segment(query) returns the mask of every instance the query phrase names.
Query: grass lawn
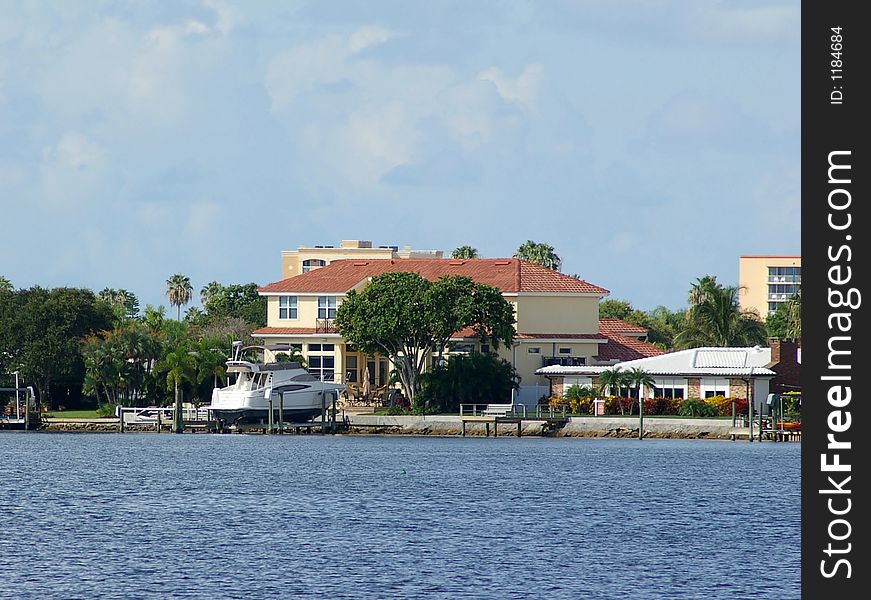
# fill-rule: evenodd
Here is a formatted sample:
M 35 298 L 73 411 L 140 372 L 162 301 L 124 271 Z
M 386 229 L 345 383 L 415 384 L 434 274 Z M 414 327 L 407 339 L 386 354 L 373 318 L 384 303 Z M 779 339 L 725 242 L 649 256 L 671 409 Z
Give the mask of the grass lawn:
M 96 410 L 67 410 L 65 411 L 53 411 L 45 414 L 42 416 L 49 418 L 100 418 Z

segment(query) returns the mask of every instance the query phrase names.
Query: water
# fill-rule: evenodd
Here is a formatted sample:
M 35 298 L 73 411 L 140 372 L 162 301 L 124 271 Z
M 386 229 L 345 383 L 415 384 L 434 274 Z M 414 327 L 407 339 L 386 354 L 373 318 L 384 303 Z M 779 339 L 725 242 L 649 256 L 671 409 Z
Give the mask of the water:
M 800 575 L 799 444 L 697 441 L 558 439 L 464 439 L 389 437 L 0 433 L 0 596 L 12 598 L 136 598 L 297 597 L 358 598 L 558 598 L 623 599 L 799 598 Z

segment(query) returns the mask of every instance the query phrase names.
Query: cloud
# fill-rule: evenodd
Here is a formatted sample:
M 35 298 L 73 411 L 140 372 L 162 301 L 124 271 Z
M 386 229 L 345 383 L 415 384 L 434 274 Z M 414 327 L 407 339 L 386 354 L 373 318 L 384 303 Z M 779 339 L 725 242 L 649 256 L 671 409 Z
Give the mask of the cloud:
M 478 76 L 479 80 L 492 82 L 501 97 L 507 101 L 515 103 L 529 109 L 533 108 L 537 97 L 542 74 L 542 67 L 538 64 L 531 64 L 526 66 L 521 74 L 515 79 L 508 78 L 499 68 L 494 67 L 481 72 Z
M 371 46 L 381 44 L 395 36 L 388 30 L 378 27 L 364 27 L 354 32 L 350 37 L 348 41 L 348 45 L 351 52 L 355 54 Z
M 709 147 L 734 152 L 752 147 L 757 148 L 771 142 L 770 127 L 746 114 L 737 104 L 723 98 L 695 92 L 684 92 L 671 97 L 659 109 L 654 111 L 647 120 L 645 143 L 656 148 L 666 146 L 681 152 L 692 152 L 702 147 Z
M 76 131 L 70 131 L 63 134 L 56 144 L 44 149 L 41 170 L 41 192 L 40 199 L 51 208 L 62 208 L 73 210 L 81 205 L 94 203 L 98 197 L 97 190 L 102 187 L 109 162 L 108 153 L 103 147 Z
M 337 174 L 351 185 L 371 187 L 380 183 L 390 184 L 448 180 L 454 183 L 473 181 L 475 176 L 463 159 L 445 158 L 463 156 L 493 142 L 495 135 L 505 135 L 518 126 L 516 106 L 532 106 L 537 98 L 541 66 L 529 64 L 515 80 L 505 76 L 497 69 L 491 69 L 472 79 L 445 65 L 417 64 L 384 60 L 361 50 L 383 43 L 396 35 L 380 27 L 362 27 L 345 36 L 333 34 L 300 45 L 274 57 L 267 66 L 265 84 L 270 95 L 272 112 L 296 141 L 307 163 L 327 164 L 333 180 Z
M 479 174 L 460 154 L 449 152 L 443 152 L 422 163 L 416 164 L 405 164 L 394 167 L 381 178 L 381 182 L 398 185 L 444 187 L 472 183 L 479 179 Z

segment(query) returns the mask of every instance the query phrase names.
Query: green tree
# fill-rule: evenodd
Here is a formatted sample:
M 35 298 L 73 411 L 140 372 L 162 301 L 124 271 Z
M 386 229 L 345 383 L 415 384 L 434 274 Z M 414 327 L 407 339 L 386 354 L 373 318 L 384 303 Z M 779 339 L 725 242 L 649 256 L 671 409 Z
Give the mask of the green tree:
M 212 286 L 209 290 L 205 290 L 208 294 L 208 300 L 204 304 L 209 320 L 231 317 L 241 318 L 253 328 L 261 327 L 266 324 L 266 298 L 259 295 L 258 290 L 259 286 L 255 283 L 241 284 L 233 284 L 225 286 L 218 284 L 214 286 L 215 282 L 206 287 Z
M 642 386 L 651 387 L 655 386 L 655 381 L 652 375 L 647 371 L 634 367 L 624 373 L 624 380 L 630 387 L 636 391 L 636 397 L 639 403 L 639 410 L 640 410 L 642 399 Z
M 165 293 L 171 305 L 177 307 L 177 320 L 180 321 L 180 307 L 190 302 L 192 295 L 192 286 L 189 278 L 179 273 L 171 276 L 166 282 L 166 288 Z
M 777 338 L 787 340 L 797 340 L 801 339 L 801 295 L 800 290 L 786 302 L 779 304 L 775 312 L 767 317 L 766 322 L 769 337 Z
M 620 392 L 620 388 L 627 385 L 625 373 L 618 368 L 611 368 L 601 372 L 598 379 L 600 394 L 605 395 L 618 396 Z M 621 414 L 623 414 L 623 408 L 621 403 L 620 408 Z
M 501 343 L 511 344 L 515 333 L 513 309 L 496 288 L 475 283 L 468 277 L 444 277 L 433 283 L 416 273 L 392 272 L 375 276 L 367 286 L 360 291 L 351 290 L 337 312 L 335 325 L 348 342 L 369 355 L 380 354 L 388 357 L 394 364 L 407 397 L 414 402 L 420 387 L 420 376 L 433 350 L 440 351 L 454 332 L 471 326 L 482 340 L 487 340 L 495 348 Z
M 685 348 L 707 346 L 719 347 L 740 346 L 750 346 L 767 343 L 767 332 L 764 324 L 755 312 L 741 310 L 738 303 L 738 288 L 734 286 L 723 286 L 716 282 L 716 277 L 704 276 L 695 283 L 690 292 L 690 306 L 686 313 L 685 326 L 675 338 L 675 345 Z
M 0 291 L 13 292 L 14 288 L 10 280 L 9 281 L 6 277 L 0 276 Z
M 457 259 L 474 259 L 479 257 L 479 253 L 477 249 L 468 245 L 464 245 L 457 248 L 452 251 L 452 258 Z
M 139 301 L 135 294 L 124 289 L 116 290 L 112 288 L 105 288 L 96 295 L 99 299 L 107 303 L 112 309 L 116 316 L 116 320 L 120 323 L 126 320 L 139 318 Z
M 218 294 L 224 287 L 217 281 L 212 281 L 201 288 L 200 293 L 200 297 L 201 303 L 204 309 L 208 310 L 208 306 L 212 298 Z
M 531 240 L 529 240 L 520 246 L 514 256 L 516 258 L 540 265 L 556 271 L 560 271 L 561 259 L 556 253 L 554 247 L 546 243 L 537 243 Z
M 159 371 L 166 374 L 167 388 L 173 390 L 174 398 L 173 431 L 180 434 L 183 430 L 183 421 L 182 402 L 179 388 L 186 382 L 191 383 L 196 381 L 197 365 L 196 360 L 187 345 L 183 344 L 165 354 L 160 364 Z
M 84 363 L 81 351 L 81 342 L 85 337 L 98 331 L 111 328 L 113 320 L 112 311 L 89 290 L 72 288 L 57 288 L 49 290 L 41 287 L 0 293 L 0 372 L 20 371 L 36 389 L 41 402 L 52 408 L 54 401 L 50 393 L 53 385 L 60 385 L 77 393 L 84 380 Z
M 672 312 L 663 306 L 659 306 L 650 311 L 646 312 L 634 308 L 629 301 L 617 299 L 608 299 L 599 303 L 599 319 L 611 318 L 620 319 L 643 328 L 647 330 L 646 340 L 651 343 L 663 348 L 668 349 L 673 347 L 674 338 L 682 324 L 682 316 Z
M 520 378 L 510 363 L 491 354 L 483 354 L 474 352 L 468 355 L 460 355 L 452 356 L 428 373 L 423 374 L 419 406 L 425 407 L 427 412 L 446 413 L 458 412 L 461 404 L 485 404 L 497 402 L 509 402 L 512 390 L 519 387 Z
M 599 319 L 612 318 L 626 320 L 634 310 L 630 302 L 625 300 L 615 299 L 606 299 L 599 303 Z

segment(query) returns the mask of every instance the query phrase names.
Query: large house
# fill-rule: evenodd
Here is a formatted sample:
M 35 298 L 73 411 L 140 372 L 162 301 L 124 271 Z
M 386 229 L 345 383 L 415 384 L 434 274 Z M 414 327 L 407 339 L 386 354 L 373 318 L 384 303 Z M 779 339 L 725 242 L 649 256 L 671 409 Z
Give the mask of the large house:
M 744 310 L 756 311 L 763 319 L 774 313 L 779 305 L 786 302 L 799 291 L 801 284 L 801 256 L 740 256 L 739 261 L 739 305 Z
M 353 258 L 335 260 L 325 265 L 262 287 L 258 292 L 267 298 L 267 326 L 252 333 L 266 344 L 287 344 L 300 350 L 307 360 L 310 371 L 325 379 L 341 383 L 362 381 L 363 369 L 368 369 L 371 384 L 381 386 L 388 382 L 391 367 L 385 357 L 364 355 L 346 343 L 332 324 L 337 310 L 348 291 L 362 289 L 374 276 L 388 272 L 416 272 L 431 281 L 449 275 L 465 275 L 478 282 L 496 287 L 514 308 L 517 334 L 512 348 L 498 348 L 498 354 L 513 364 L 522 379 L 517 401 L 531 402 L 548 393 L 548 380 L 535 372 L 547 365 L 609 365 L 618 361 L 658 354 L 662 351 L 641 340 L 645 330 L 617 320 L 598 320 L 598 304 L 609 291 L 594 284 L 518 259 L 454 259 Z M 472 331 L 459 331 L 450 342 L 449 353 L 494 350 L 479 342 Z

